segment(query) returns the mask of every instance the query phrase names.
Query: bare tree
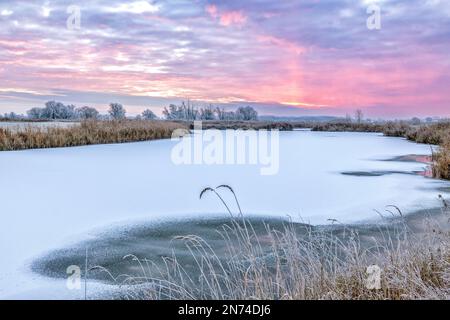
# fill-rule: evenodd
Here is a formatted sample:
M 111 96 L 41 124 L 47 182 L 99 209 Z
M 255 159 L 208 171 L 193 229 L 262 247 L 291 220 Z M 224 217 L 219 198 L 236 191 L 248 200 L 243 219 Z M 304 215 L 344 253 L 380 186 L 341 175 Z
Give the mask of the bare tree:
M 347 123 L 351 123 L 352 122 L 352 118 L 351 118 L 350 114 L 347 113 L 345 118 L 345 122 Z
M 357 111 L 356 109 L 355 116 L 356 122 L 359 124 L 361 124 L 364 118 L 364 114 L 363 114 L 362 110 L 358 109 Z

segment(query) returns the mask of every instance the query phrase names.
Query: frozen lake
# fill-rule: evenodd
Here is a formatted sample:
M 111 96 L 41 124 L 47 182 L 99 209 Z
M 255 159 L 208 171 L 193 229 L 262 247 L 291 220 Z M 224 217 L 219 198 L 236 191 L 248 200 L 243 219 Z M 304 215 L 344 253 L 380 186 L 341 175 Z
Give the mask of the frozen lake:
M 175 165 L 171 159 L 171 152 L 176 142 L 167 140 L 124 144 L 10 152 L 0 152 L 0 213 L 2 221 L 0 225 L 0 298 L 81 298 L 83 293 L 66 290 L 64 280 L 48 279 L 30 271 L 30 263 L 50 250 L 63 247 L 94 236 L 104 228 L 141 222 L 164 221 L 177 218 L 203 216 L 216 216 L 224 213 L 223 206 L 211 195 L 199 200 L 199 194 L 204 187 L 228 184 L 234 188 L 240 200 L 242 208 L 246 214 L 290 217 L 295 220 L 318 224 L 327 223 L 327 219 L 336 219 L 342 222 L 358 222 L 375 220 L 380 217 L 374 210 L 384 211 L 387 205 L 396 205 L 406 213 L 422 209 L 438 207 L 438 187 L 449 187 L 448 183 L 425 178 L 412 172 L 424 170 L 425 164 L 403 161 L 385 161 L 403 155 L 430 155 L 430 147 L 409 142 L 403 139 L 384 137 L 380 134 L 362 133 L 334 133 L 295 131 L 280 133 L 279 158 L 279 174 L 263 176 L 258 165 Z

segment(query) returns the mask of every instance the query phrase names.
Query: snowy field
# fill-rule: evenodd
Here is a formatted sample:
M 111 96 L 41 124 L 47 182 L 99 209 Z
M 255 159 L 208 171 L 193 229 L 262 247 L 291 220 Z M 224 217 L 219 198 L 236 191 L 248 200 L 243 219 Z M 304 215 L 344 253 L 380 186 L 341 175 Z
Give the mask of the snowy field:
M 16 131 L 20 131 L 27 128 L 40 129 L 44 129 L 50 127 L 59 127 L 64 128 L 72 126 L 79 125 L 79 123 L 75 122 L 57 122 L 59 121 L 51 122 L 12 122 L 14 121 L 8 122 L 0 121 L 0 128 L 3 128 L 12 130 Z
M 171 160 L 171 150 L 177 142 L 166 140 L 124 144 L 10 152 L 0 152 L 0 213 L 2 220 L 0 227 L 0 298 L 82 298 L 82 292 L 67 290 L 64 280 L 47 279 L 30 271 L 30 262 L 53 249 L 60 248 L 97 235 L 105 228 L 135 224 L 139 221 L 167 221 L 182 217 L 204 217 L 220 215 L 225 211 L 211 194 L 200 200 L 198 195 L 204 187 L 228 184 L 234 188 L 241 202 L 242 209 L 248 214 L 290 217 L 297 221 L 324 224 L 331 218 L 344 222 L 376 221 L 379 217 L 375 210 L 384 211 L 387 205 L 395 205 L 401 208 L 405 213 L 439 206 L 437 189 L 449 184 L 409 173 L 423 170 L 425 165 L 413 162 L 385 161 L 394 157 L 411 154 L 430 154 L 430 146 L 411 143 L 401 138 L 390 138 L 368 133 L 336 133 L 295 131 L 280 133 L 280 168 L 278 174 L 270 176 L 260 175 L 260 167 L 252 165 L 175 165 Z M 341 174 L 345 172 L 383 172 L 392 174 L 354 176 Z M 92 284 L 89 290 L 99 290 L 101 285 Z

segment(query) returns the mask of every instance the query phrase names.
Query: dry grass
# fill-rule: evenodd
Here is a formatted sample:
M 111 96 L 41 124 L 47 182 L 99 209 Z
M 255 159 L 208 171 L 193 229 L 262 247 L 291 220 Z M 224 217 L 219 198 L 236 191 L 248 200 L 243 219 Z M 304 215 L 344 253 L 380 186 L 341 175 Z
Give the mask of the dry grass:
M 291 123 L 287 122 L 273 121 L 240 121 L 234 120 L 230 121 L 226 120 L 201 120 L 203 130 L 213 129 L 224 130 L 238 130 L 236 129 L 245 130 L 274 130 L 274 129 L 282 131 L 292 131 L 294 127 Z M 190 121 L 183 121 L 192 129 L 194 129 L 194 122 Z
M 330 122 L 318 123 L 313 125 L 312 131 L 321 131 L 342 132 L 382 132 L 386 124 L 359 123 L 344 121 L 332 121 Z
M 450 180 L 450 122 L 444 122 L 428 126 L 423 126 L 409 130 L 405 136 L 409 139 L 420 143 L 435 144 L 439 144 L 439 149 L 435 152 L 433 152 L 433 164 L 432 168 L 434 177 L 437 178 Z
M 297 300 L 338 299 L 348 300 L 361 299 L 390 300 L 411 299 L 450 299 L 450 235 L 446 229 L 434 224 L 428 225 L 426 233 L 418 235 L 412 232 L 401 216 L 395 221 L 383 226 L 379 226 L 376 235 L 370 237 L 360 234 L 357 228 L 346 226 L 336 229 L 318 230 L 311 228 L 304 234 L 299 234 L 294 224 L 287 222 L 283 230 L 276 230 L 267 225 L 265 235 L 255 232 L 251 222 L 245 219 L 241 213 L 233 216 L 227 204 L 223 202 L 231 216 L 230 222 L 219 231 L 226 243 L 226 253 L 221 255 L 215 252 L 214 246 L 196 235 L 179 236 L 178 241 L 183 241 L 191 255 L 196 273 L 188 272 L 175 256 L 164 258 L 165 268 L 155 275 L 145 271 L 144 267 L 135 256 L 142 270 L 142 276 L 128 276 L 125 283 L 133 285 L 127 289 L 127 298 L 136 299 L 242 299 Z M 367 267 L 377 265 L 381 270 L 381 289 L 369 289 L 367 285 Z M 213 193 L 222 201 L 219 189 L 227 189 L 234 193 L 230 187 L 222 186 L 216 189 L 207 188 L 202 194 Z
M 420 143 L 424 143 L 434 145 L 439 145 L 439 149 L 435 152 L 433 152 L 433 163 L 432 167 L 433 177 L 441 179 L 450 179 L 450 122 L 441 122 L 434 124 L 428 125 L 412 126 L 403 124 L 399 125 L 391 124 L 382 130 L 386 135 L 393 136 L 400 136 L 405 137 L 409 140 Z
M 450 140 L 440 146 L 440 148 L 438 151 L 433 153 L 433 164 L 432 168 L 434 177 L 442 179 L 450 179 Z
M 163 121 L 126 120 L 122 121 L 86 121 L 77 126 L 62 128 L 58 127 L 38 128 L 30 126 L 18 131 L 7 129 L 0 129 L 0 151 L 5 151 L 40 148 L 69 147 L 96 144 L 120 143 L 170 138 L 174 130 L 180 128 L 188 129 L 183 124 Z

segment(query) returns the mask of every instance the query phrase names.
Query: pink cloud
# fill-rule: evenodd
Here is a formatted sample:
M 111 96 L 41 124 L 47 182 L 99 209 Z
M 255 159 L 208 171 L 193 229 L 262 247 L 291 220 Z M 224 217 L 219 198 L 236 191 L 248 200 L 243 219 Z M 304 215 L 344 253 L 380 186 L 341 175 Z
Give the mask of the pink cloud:
M 218 11 L 217 6 L 213 5 L 207 5 L 206 8 L 207 14 L 208 12 L 210 16 L 214 18 L 217 18 L 218 14 Z
M 287 13 L 277 11 L 260 13 L 247 5 L 245 10 L 227 9 L 221 5 L 200 5 L 200 15 L 181 20 L 158 15 L 144 15 L 135 22 L 136 27 L 150 26 L 146 32 L 135 28 L 119 29 L 101 20 L 92 24 L 92 29 L 83 29 L 86 34 L 78 38 L 54 28 L 41 27 L 42 34 L 18 27 L 0 35 L 0 89 L 17 88 L 33 92 L 48 92 L 55 89 L 119 94 L 133 96 L 190 98 L 215 103 L 240 100 L 263 103 L 285 104 L 302 108 L 330 107 L 343 114 L 358 108 L 367 109 L 366 115 L 422 115 L 435 114 L 450 115 L 450 95 L 448 89 L 450 78 L 450 64 L 443 44 L 426 45 L 414 36 L 398 36 L 391 38 L 381 33 L 371 33 L 374 37 L 372 45 L 356 42 L 359 38 L 343 33 L 329 34 L 313 24 L 310 30 L 294 32 L 293 24 L 283 24 Z M 368 48 L 378 49 L 372 53 Z M 171 37 L 164 36 L 171 31 Z M 69 38 L 71 46 L 66 45 Z
M 274 46 L 278 46 L 279 47 L 287 50 L 298 55 L 304 53 L 305 49 L 296 43 L 295 42 L 291 42 L 281 38 L 273 37 L 275 36 L 263 35 L 257 35 L 256 37 L 259 42 L 268 43 Z
M 229 26 L 233 25 L 242 26 L 247 22 L 247 16 L 241 11 L 219 11 L 219 9 L 214 5 L 208 5 L 206 8 L 206 12 L 214 19 L 218 19 L 221 26 Z
M 220 15 L 220 24 L 224 26 L 236 25 L 241 26 L 245 24 L 247 20 L 247 17 L 240 11 L 228 11 L 230 12 L 225 12 Z

